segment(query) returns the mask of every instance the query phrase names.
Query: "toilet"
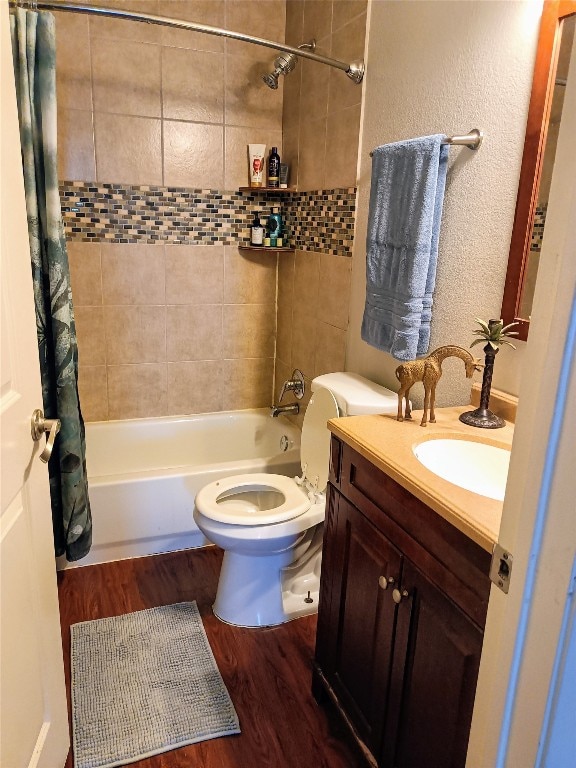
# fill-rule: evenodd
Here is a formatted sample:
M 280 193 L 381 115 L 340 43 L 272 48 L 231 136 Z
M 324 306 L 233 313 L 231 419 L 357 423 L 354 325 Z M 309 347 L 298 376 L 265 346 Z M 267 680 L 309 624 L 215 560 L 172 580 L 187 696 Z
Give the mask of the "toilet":
M 321 562 L 321 552 L 329 465 L 330 435 L 326 421 L 343 416 L 370 414 L 397 414 L 397 395 L 391 391 L 352 373 L 332 373 L 319 376 L 311 382 L 312 396 L 306 410 L 301 436 L 301 456 L 302 476 L 294 478 L 276 474 L 259 473 L 234 475 L 208 484 L 198 492 L 195 501 L 194 520 L 206 538 L 225 550 L 214 607 L 215 616 L 230 624 L 246 627 L 273 626 L 317 611 Z

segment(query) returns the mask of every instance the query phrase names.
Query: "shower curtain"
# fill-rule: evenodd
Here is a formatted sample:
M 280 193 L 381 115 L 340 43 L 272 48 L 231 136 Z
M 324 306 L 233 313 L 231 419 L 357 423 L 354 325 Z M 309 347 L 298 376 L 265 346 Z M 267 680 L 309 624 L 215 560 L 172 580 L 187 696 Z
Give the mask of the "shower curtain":
M 61 427 L 48 465 L 56 556 L 65 555 L 70 562 L 84 557 L 90 549 L 92 528 L 85 459 L 85 434 L 77 388 L 78 354 L 67 257 L 58 189 L 56 143 L 55 22 L 51 14 L 28 11 L 18 8 L 11 14 L 10 21 L 20 129 L 40 363 L 44 414 L 46 418 L 60 418 Z

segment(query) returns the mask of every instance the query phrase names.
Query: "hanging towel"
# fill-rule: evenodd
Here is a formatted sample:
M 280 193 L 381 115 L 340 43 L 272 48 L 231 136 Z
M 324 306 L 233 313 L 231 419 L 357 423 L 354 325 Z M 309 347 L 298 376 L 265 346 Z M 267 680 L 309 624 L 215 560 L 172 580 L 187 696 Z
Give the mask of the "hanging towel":
M 429 347 L 432 297 L 435 281 L 439 233 L 449 148 L 442 143 L 444 135 L 437 135 L 384 145 L 374 149 L 367 240 L 367 279 L 366 300 L 361 333 L 362 339 L 378 349 L 388 352 L 400 360 L 410 360 L 425 354 Z

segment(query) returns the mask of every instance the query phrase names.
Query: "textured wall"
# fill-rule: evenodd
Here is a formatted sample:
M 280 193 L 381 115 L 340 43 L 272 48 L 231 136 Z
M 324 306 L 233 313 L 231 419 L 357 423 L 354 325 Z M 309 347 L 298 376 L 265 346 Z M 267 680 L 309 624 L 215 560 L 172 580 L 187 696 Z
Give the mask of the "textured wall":
M 476 126 L 485 132 L 484 144 L 475 154 L 464 148 L 452 148 L 443 214 L 432 326 L 431 350 L 448 342 L 468 347 L 475 317 L 499 317 L 515 203 L 541 4 L 526 2 L 391 2 L 380 0 L 371 4 L 365 100 L 351 306 L 351 318 L 347 354 L 347 367 L 395 389 L 394 371 L 399 362 L 360 341 L 360 330 L 365 294 L 365 249 L 371 168 L 368 152 L 375 146 L 400 139 L 436 133 L 463 133 Z M 468 402 L 469 383 L 464 377 L 460 360 L 444 363 L 444 377 L 438 388 L 437 401 L 442 405 Z M 521 341 L 517 352 L 504 348 L 496 362 L 494 386 L 517 394 L 524 345 Z

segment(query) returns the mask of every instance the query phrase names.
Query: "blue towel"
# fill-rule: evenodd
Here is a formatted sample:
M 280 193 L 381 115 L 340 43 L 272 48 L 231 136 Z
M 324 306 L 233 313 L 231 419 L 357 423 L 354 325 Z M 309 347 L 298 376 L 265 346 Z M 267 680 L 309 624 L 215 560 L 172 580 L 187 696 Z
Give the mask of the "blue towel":
M 363 340 L 401 360 L 410 360 L 427 353 L 429 347 L 432 298 L 435 282 L 439 232 L 445 184 L 449 146 L 442 144 L 443 135 L 432 136 L 384 145 L 373 151 L 371 188 L 367 242 L 367 281 L 366 300 L 361 335 Z

